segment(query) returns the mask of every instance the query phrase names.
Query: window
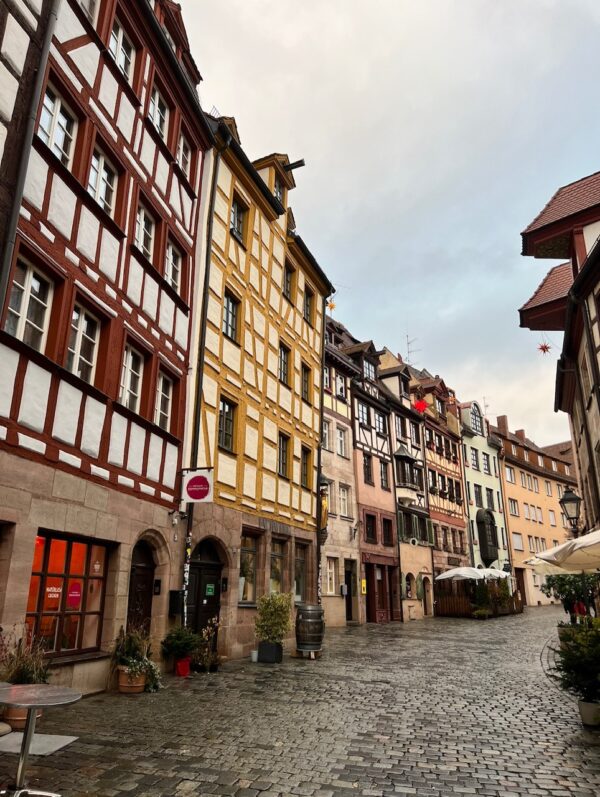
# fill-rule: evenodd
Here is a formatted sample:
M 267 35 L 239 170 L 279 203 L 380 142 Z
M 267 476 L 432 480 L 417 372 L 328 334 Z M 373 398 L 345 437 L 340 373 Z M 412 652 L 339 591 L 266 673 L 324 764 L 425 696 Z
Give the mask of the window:
M 472 404 L 471 407 L 470 418 L 471 416 L 471 426 L 473 430 L 476 434 L 483 435 L 483 428 L 482 417 L 479 408 L 476 404 Z
M 487 509 L 491 510 L 492 512 L 495 511 L 494 502 L 494 498 L 493 489 L 489 488 L 486 488 L 486 503 Z
M 161 371 L 158 376 L 156 398 L 155 415 L 154 422 L 162 429 L 166 431 L 170 431 L 172 402 L 173 392 L 173 381 Z
M 337 374 L 336 377 L 336 389 L 338 397 L 346 401 L 346 380 L 343 375 Z
M 553 460 L 552 459 L 551 466 L 553 471 L 556 472 L 557 470 L 557 462 Z
M 281 179 L 278 175 L 275 175 L 274 184 L 274 196 L 279 202 L 283 203 L 284 197 L 284 187 L 283 183 Z
M 461 502 L 462 500 L 462 493 L 461 484 L 459 481 L 455 481 L 455 499 L 457 503 Z
M 289 386 L 289 367 L 290 351 L 284 344 L 280 344 L 279 348 L 278 371 L 279 380 L 284 384 Z
M 486 474 L 491 475 L 490 459 L 489 454 L 488 454 L 484 452 L 482 454 L 482 460 L 483 472 Z
M 522 471 L 520 471 L 520 478 L 521 486 L 524 488 L 526 488 L 527 484 L 526 483 L 526 474 Z
M 270 594 L 283 592 L 283 574 L 284 570 L 285 542 L 272 541 L 270 561 Z
M 327 420 L 323 420 L 322 429 L 322 446 L 324 450 L 330 450 L 331 441 L 330 437 L 331 431 L 331 423 Z
M 516 448 L 515 444 L 511 444 L 511 451 L 513 456 L 516 456 L 517 454 L 517 446 Z
M 120 402 L 134 412 L 139 412 L 143 373 L 143 356 L 131 346 L 127 344 L 124 350 L 122 366 L 119 399 Z
M 88 383 L 92 385 L 95 371 L 100 325 L 97 319 L 80 305 L 75 304 L 72 314 L 66 365 L 69 371 L 75 374 Z
M 472 467 L 476 470 L 480 470 L 479 461 L 479 453 L 475 448 L 471 448 L 471 463 Z
M 406 438 L 407 434 L 406 423 L 406 419 L 402 416 L 395 416 L 395 420 L 396 438 L 399 440 L 403 438 Z
M 179 292 L 181 275 L 182 260 L 182 256 L 180 252 L 170 240 L 167 244 L 165 267 L 165 273 L 164 275 L 166 280 L 176 292 Z
M 131 74 L 134 55 L 134 47 L 128 38 L 119 22 L 115 18 L 109 42 L 109 51 L 119 69 L 129 82 L 131 79 Z
M 369 454 L 363 454 L 363 475 L 365 483 L 373 484 L 372 460 L 372 456 Z
M 302 362 L 301 369 L 301 394 L 302 398 L 305 402 L 310 403 L 311 395 L 311 369 L 306 365 Z
M 278 442 L 278 475 L 284 478 L 288 478 L 289 468 L 289 437 L 283 433 L 279 433 Z
M 244 233 L 247 210 L 245 206 L 241 203 L 239 199 L 234 198 L 231 206 L 230 223 L 230 231 L 239 242 L 243 243 L 244 237 Z
M 474 484 L 474 495 L 475 505 L 480 508 L 483 508 L 482 487 L 478 484 Z
M 543 456 L 538 454 L 538 463 L 539 467 L 544 467 L 544 461 Z
M 568 465 L 566 465 L 564 466 L 565 470 L 565 473 L 568 477 L 570 474 L 570 466 Z
M 54 654 L 99 650 L 102 627 L 107 551 L 105 546 L 98 543 L 41 534 L 36 537 L 33 564 L 28 596 L 26 621 L 29 631 L 44 642 L 47 651 Z
M 443 401 L 436 397 L 435 402 L 436 409 L 439 414 L 443 416 L 446 414 L 445 405 Z
M 117 181 L 117 177 L 115 169 L 110 164 L 101 151 L 95 149 L 92 159 L 88 184 L 88 192 L 112 218 L 114 214 L 114 204 Z
M 447 486 L 446 477 L 444 474 L 438 473 L 438 480 L 440 496 L 443 497 L 447 497 Z
M 518 502 L 514 499 L 509 498 L 508 501 L 509 513 L 513 516 L 518 517 L 519 515 Z
M 382 518 L 382 540 L 383 544 L 389 546 L 393 545 L 393 526 L 391 518 Z
M 75 117 L 66 107 L 63 100 L 56 94 L 52 88 L 47 87 L 41 113 L 38 134 L 41 139 L 52 151 L 66 167 L 70 167 L 72 160 L 72 153 L 76 127 Z
M 306 600 L 306 572 L 307 550 L 308 546 L 295 543 L 294 579 L 294 584 L 295 602 L 300 603 Z
M 524 518 L 528 520 L 531 519 L 535 521 L 535 509 L 534 512 L 533 517 L 530 517 L 530 512 L 528 503 L 524 503 L 523 508 L 524 514 Z
M 236 405 L 224 398 L 220 398 L 219 408 L 218 444 L 220 448 L 230 452 L 234 452 L 234 426 Z
M 44 346 L 49 326 L 53 286 L 39 271 L 21 260 L 17 260 L 15 269 L 4 330 L 38 351 L 42 351 Z
M 329 366 L 324 366 L 323 375 L 323 385 L 325 390 L 328 391 L 330 390 L 330 378 L 331 380 L 330 370 Z
M 137 247 L 148 260 L 152 260 L 154 243 L 155 223 L 153 218 L 143 205 L 139 205 L 136 219 L 135 244 Z
M 533 536 L 528 536 L 528 543 L 530 552 L 535 552 L 536 548 L 534 544 L 534 540 Z
M 374 411 L 375 421 L 375 429 L 378 434 L 385 435 L 386 431 L 386 420 L 385 416 L 381 413 Z
M 420 431 L 419 426 L 417 423 L 410 421 L 410 434 L 412 445 L 416 447 L 420 447 Z
M 336 515 L 335 502 L 335 482 L 331 480 L 328 480 L 326 490 L 327 503 L 328 511 L 330 515 Z
M 556 485 L 557 497 L 560 499 L 562 496 L 563 490 L 562 485 L 561 485 L 557 483 Z M 553 494 L 552 493 L 551 490 L 551 486 L 549 495 Z
M 93 24 L 95 20 L 95 17 L 97 2 L 96 0 L 78 0 L 79 4 L 90 21 Z
M 539 482 L 537 478 L 538 477 L 533 477 L 533 486 L 534 492 L 539 493 Z
M 336 594 L 337 571 L 338 559 L 329 557 L 328 556 L 326 566 L 326 582 L 327 594 L 332 595 Z
M 533 483 L 532 478 L 530 474 L 527 474 L 527 489 L 529 490 L 533 490 Z
M 314 299 L 314 292 L 307 286 L 305 286 L 304 299 L 303 314 L 304 318 L 309 324 L 313 325 Z
M 168 131 L 168 120 L 169 110 L 166 102 L 156 86 L 152 89 L 148 117 L 151 122 L 163 141 L 166 140 Z
M 524 459 L 527 463 L 529 460 L 529 452 L 528 450 L 524 450 L 523 455 L 524 453 Z
M 513 548 L 518 551 L 524 551 L 522 534 L 514 532 L 513 531 L 512 536 Z
M 536 507 L 537 520 L 539 523 L 543 523 L 543 515 L 541 507 Z
M 370 426 L 369 415 L 369 410 L 368 406 L 361 402 L 358 402 L 357 406 L 358 416 L 359 423 L 364 426 Z
M 557 540 L 552 540 L 552 547 L 557 547 L 559 545 L 559 541 Z
M 301 449 L 301 486 L 309 490 L 311 486 L 311 450 L 303 446 Z
M 376 380 L 375 379 L 375 365 L 371 362 L 366 359 L 363 363 L 363 373 L 364 377 L 372 381 Z
M 554 511 L 553 510 L 549 510 L 549 522 L 551 526 L 556 526 L 556 516 Z
M 256 600 L 256 574 L 257 552 L 257 541 L 255 537 L 246 535 L 242 535 L 241 541 L 240 558 L 239 595 L 238 601 L 246 603 L 254 603 Z
M 507 465 L 505 469 L 506 478 L 507 482 L 514 484 L 515 482 L 515 473 L 514 468 L 511 467 Z
M 224 304 L 222 326 L 222 331 L 225 336 L 237 343 L 238 336 L 239 300 L 226 290 L 224 298 Z
M 371 542 L 376 542 L 377 539 L 376 534 L 376 516 L 368 513 L 365 513 L 365 537 L 366 541 Z
M 180 133 L 177 154 L 177 163 L 188 180 L 190 176 L 191 160 L 191 148 L 189 143 L 183 133 Z
M 437 475 L 435 471 L 431 469 L 428 469 L 428 481 L 429 489 L 437 490 Z
M 343 457 L 347 457 L 347 430 L 341 427 L 337 427 L 336 431 L 337 433 L 337 454 Z
M 350 508 L 350 492 L 349 487 L 340 484 L 339 489 L 339 512 L 342 517 L 351 517 Z
M 284 297 L 290 301 L 293 301 L 294 283 L 295 271 L 290 265 L 286 264 L 284 269 L 283 282 L 283 293 Z
M 382 489 L 390 490 L 389 479 L 389 467 L 387 462 L 380 460 L 380 475 L 381 485 Z

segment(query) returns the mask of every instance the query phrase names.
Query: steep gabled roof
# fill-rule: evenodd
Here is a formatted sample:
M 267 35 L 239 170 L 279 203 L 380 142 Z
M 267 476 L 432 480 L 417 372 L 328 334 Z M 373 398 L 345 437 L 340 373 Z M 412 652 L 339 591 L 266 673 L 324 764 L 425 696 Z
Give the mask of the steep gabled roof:
M 551 268 L 542 281 L 532 296 L 520 309 L 525 310 L 540 306 L 556 300 L 566 298 L 573 281 L 572 266 L 570 262 L 566 262 Z
M 593 207 L 600 204 L 600 171 L 559 188 L 541 211 L 522 233 L 524 235 Z

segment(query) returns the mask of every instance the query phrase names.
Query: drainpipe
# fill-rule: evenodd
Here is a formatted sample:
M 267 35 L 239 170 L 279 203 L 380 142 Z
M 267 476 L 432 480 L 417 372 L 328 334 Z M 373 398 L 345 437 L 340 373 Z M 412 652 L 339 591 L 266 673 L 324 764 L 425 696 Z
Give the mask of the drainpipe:
M 195 469 L 198 465 L 198 455 L 200 431 L 204 359 L 206 332 L 206 320 L 208 304 L 209 285 L 212 249 L 212 236 L 214 212 L 214 207 L 221 154 L 231 144 L 232 136 L 230 132 L 221 147 L 215 147 L 215 161 L 210 194 L 206 240 L 206 254 L 200 329 L 201 333 L 196 365 L 196 379 L 192 435 L 192 442 L 190 456 L 190 468 Z M 194 511 L 194 503 L 188 503 L 186 509 L 187 519 L 185 541 L 185 552 L 183 576 L 183 625 L 188 626 L 188 596 Z
M 52 40 L 56 26 L 61 0 L 52 0 L 46 28 L 40 54 L 40 58 L 35 79 L 34 88 L 26 122 L 22 137 L 22 151 L 7 229 L 6 245 L 0 268 L 0 314 L 3 308 L 8 290 L 9 279 L 13 255 L 16 243 L 17 230 L 24 189 L 37 116 L 45 80 L 45 72 Z
M 321 539 L 321 527 L 322 507 L 321 490 L 322 468 L 322 438 L 324 407 L 324 377 L 325 349 L 326 327 L 327 322 L 326 317 L 327 297 L 323 295 L 322 304 L 322 316 L 323 322 L 321 339 L 320 380 L 320 402 L 319 425 L 319 441 L 317 449 L 317 511 L 316 515 L 317 525 L 317 544 L 316 548 L 317 566 L 317 603 L 320 607 L 322 603 L 322 546 L 325 542 L 327 537 L 326 530 Z
M 463 445 L 462 441 L 463 437 L 461 433 L 458 444 L 459 454 L 462 461 L 462 479 L 463 483 L 462 487 L 463 491 L 463 500 L 466 511 L 466 530 L 469 543 L 471 566 L 475 566 L 474 559 L 474 546 L 473 537 L 471 530 L 470 510 L 469 510 L 467 485 L 466 466 Z

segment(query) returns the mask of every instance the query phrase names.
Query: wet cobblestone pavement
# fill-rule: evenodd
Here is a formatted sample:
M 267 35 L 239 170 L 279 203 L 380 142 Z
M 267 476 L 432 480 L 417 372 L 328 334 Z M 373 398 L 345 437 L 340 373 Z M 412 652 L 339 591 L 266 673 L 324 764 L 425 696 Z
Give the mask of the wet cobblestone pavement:
M 337 797 L 400 795 L 488 795 L 492 797 L 597 797 L 600 793 L 600 735 L 582 729 L 575 700 L 561 692 L 546 676 L 549 640 L 554 645 L 559 609 L 529 609 L 524 615 L 483 622 L 443 619 L 403 625 L 373 626 L 328 631 L 326 655 L 316 663 L 286 658 L 281 666 L 231 662 L 215 675 L 198 675 L 188 680 L 167 678 L 167 688 L 155 695 L 127 696 L 108 694 L 91 697 L 71 707 L 49 712 L 39 725 L 39 731 L 78 735 L 78 741 L 54 755 L 30 759 L 29 783 L 69 796 L 91 794 L 113 797 L 128 795 L 235 795 L 239 797 L 290 795 Z M 14 774 L 17 756 L 3 755 L 0 761 L 0 777 Z

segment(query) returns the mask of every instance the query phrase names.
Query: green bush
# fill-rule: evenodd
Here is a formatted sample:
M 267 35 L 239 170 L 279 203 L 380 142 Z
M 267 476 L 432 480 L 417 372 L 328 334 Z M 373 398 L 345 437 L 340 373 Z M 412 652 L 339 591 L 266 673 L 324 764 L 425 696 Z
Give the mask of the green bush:
M 190 655 L 199 648 L 201 644 L 201 640 L 200 636 L 184 626 L 175 626 L 161 642 L 162 653 L 165 658 L 172 656 L 176 659 L 183 658 Z
M 584 625 L 573 628 L 568 640 L 556 651 L 557 661 L 553 675 L 558 679 L 562 688 L 585 702 L 600 702 L 600 627 Z
M 256 638 L 260 641 L 275 643 L 281 643 L 291 628 L 292 593 L 274 593 L 269 595 L 262 595 L 257 602 L 257 615 L 255 621 Z
M 140 675 L 146 674 L 145 692 L 155 692 L 162 686 L 160 671 L 156 663 L 151 660 L 151 652 L 150 635 L 144 627 L 129 627 L 126 631 L 122 625 L 116 640 L 111 659 L 111 675 L 119 667 L 126 670 L 130 682 Z
M 477 619 L 488 619 L 490 615 L 490 611 L 486 608 L 478 608 L 473 611 L 473 617 Z
M 488 586 L 484 579 L 477 581 L 476 585 L 475 596 L 475 603 L 478 608 L 486 608 L 490 606 L 490 595 Z
M 43 640 L 27 634 L 29 629 L 25 628 L 23 637 L 17 639 L 17 633 L 6 634 L 0 630 L 0 681 L 5 681 L 11 684 L 19 685 L 30 684 L 43 684 L 48 682 L 49 668 L 50 662 L 46 656 Z

